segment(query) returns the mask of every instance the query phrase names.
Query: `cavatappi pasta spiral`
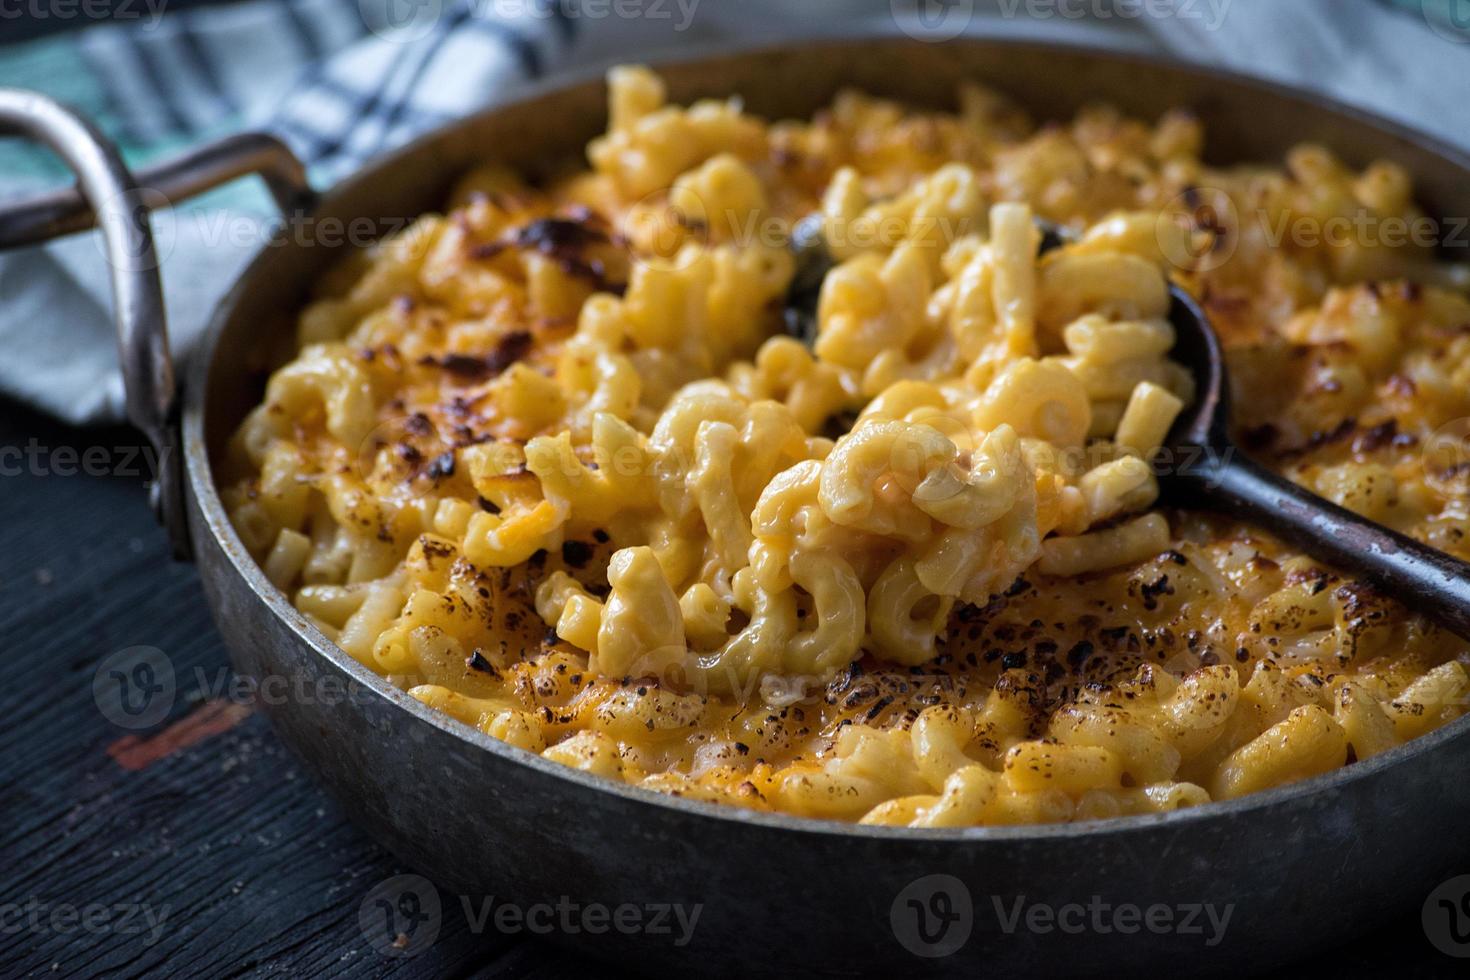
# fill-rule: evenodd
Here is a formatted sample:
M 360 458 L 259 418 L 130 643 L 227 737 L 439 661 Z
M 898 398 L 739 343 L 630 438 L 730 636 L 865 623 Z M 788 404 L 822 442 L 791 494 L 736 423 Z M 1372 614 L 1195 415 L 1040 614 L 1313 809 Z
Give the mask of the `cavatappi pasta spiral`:
M 1323 568 L 1248 527 L 1155 506 L 1165 433 L 1192 396 L 1190 377 L 1170 360 L 1169 277 L 1200 298 L 1229 348 L 1243 437 L 1252 452 L 1328 498 L 1469 558 L 1464 418 L 1470 415 L 1470 307 L 1465 269 L 1437 263 L 1422 245 L 1365 235 L 1304 241 L 1301 222 L 1419 221 L 1407 175 L 1385 163 L 1355 173 L 1318 146 L 1295 149 L 1284 167 L 1212 168 L 1200 160 L 1200 125 L 1183 111 L 1146 125 L 1101 107 L 1039 130 L 998 94 L 967 86 L 954 113 L 920 112 L 850 91 L 811 122 L 765 123 L 731 100 L 671 106 L 652 72 L 613 70 L 608 133 L 588 146 L 589 168 L 535 186 L 493 165 L 467 175 L 447 205 L 333 273 L 299 319 L 297 355 L 276 371 L 230 447 L 228 503 L 239 535 L 297 607 L 350 654 L 425 702 L 516 746 L 593 773 L 695 798 L 820 817 L 915 826 L 1053 822 L 1175 809 L 1302 779 L 1381 752 L 1459 716 L 1466 706 L 1468 647 L 1341 572 Z M 795 272 L 789 232 L 812 213 L 837 264 L 824 279 L 811 343 L 783 332 L 782 304 Z M 1038 258 L 1037 217 L 1069 227 L 1072 243 Z

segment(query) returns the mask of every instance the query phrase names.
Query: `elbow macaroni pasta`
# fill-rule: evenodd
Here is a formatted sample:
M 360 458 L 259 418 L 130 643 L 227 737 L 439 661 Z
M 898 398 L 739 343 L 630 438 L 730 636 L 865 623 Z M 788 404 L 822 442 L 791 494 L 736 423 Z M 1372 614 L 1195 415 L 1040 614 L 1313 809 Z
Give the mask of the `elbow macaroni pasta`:
M 1470 687 L 1467 647 L 1341 573 L 1320 567 L 1251 529 L 1200 514 L 1154 510 L 1168 429 L 1193 396 L 1189 375 L 1170 361 L 1169 276 L 1201 298 L 1229 348 L 1244 436 L 1261 459 L 1337 501 L 1465 556 L 1470 519 L 1445 425 L 1470 413 L 1467 276 L 1411 248 L 1270 242 L 1251 221 L 1229 229 L 1198 217 L 1206 193 L 1269 218 L 1415 215 L 1405 176 L 1386 163 L 1356 174 L 1315 146 L 1295 150 L 1284 168 L 1211 169 L 1199 159 L 1199 124 L 1179 113 L 1150 126 L 1095 108 L 1068 125 L 1036 130 L 998 95 L 967 87 L 958 114 L 925 113 L 849 92 L 814 122 L 765 124 L 732 100 L 674 107 L 647 69 L 613 71 L 609 131 L 588 148 L 589 169 L 537 188 L 494 166 L 467 174 L 448 205 L 344 266 L 300 317 L 298 355 L 277 371 L 229 448 L 239 478 L 225 492 L 237 530 L 272 582 L 345 651 L 426 703 L 513 745 L 584 771 L 698 799 L 864 823 L 933 827 L 1085 820 L 1177 809 L 1303 779 L 1382 752 L 1460 716 Z M 780 309 L 796 268 L 786 240 L 794 221 L 815 212 L 836 266 L 824 277 L 811 346 L 782 332 Z M 1037 216 L 1071 228 L 1072 243 L 1038 257 Z

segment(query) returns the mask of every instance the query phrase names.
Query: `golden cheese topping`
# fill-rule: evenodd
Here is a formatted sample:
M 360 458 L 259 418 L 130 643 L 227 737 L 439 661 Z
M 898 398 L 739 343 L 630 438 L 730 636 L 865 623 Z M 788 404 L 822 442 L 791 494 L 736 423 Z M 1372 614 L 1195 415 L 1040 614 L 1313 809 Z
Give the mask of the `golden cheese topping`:
M 996 92 L 965 86 L 956 113 L 921 112 L 850 91 L 810 122 L 764 122 L 731 100 L 672 106 L 649 70 L 613 70 L 608 132 L 588 146 L 588 164 L 536 185 L 493 165 L 466 175 L 446 208 L 346 262 L 299 317 L 297 355 L 277 371 L 230 447 L 232 520 L 268 575 L 341 648 L 426 703 L 518 747 L 583 770 L 679 795 L 810 816 L 914 826 L 1055 822 L 1175 809 L 1299 780 L 1363 759 L 1448 722 L 1464 711 L 1470 648 L 1339 570 L 1324 568 L 1246 525 L 1156 507 L 1159 476 L 1180 463 L 1160 444 L 1194 392 L 1187 372 L 1170 361 L 1169 280 L 1199 297 L 1229 349 L 1242 443 L 1257 457 L 1331 500 L 1466 558 L 1470 319 L 1466 269 L 1434 261 L 1406 174 L 1386 162 L 1355 173 L 1318 146 L 1294 149 L 1283 168 L 1206 166 L 1199 123 L 1182 111 L 1146 125 L 1102 107 L 1039 129 Z M 822 276 L 814 325 L 787 333 L 786 296 L 803 275 L 791 244 L 796 223 L 817 231 L 835 265 Z M 1068 243 L 1039 256 L 1038 218 L 1067 228 Z

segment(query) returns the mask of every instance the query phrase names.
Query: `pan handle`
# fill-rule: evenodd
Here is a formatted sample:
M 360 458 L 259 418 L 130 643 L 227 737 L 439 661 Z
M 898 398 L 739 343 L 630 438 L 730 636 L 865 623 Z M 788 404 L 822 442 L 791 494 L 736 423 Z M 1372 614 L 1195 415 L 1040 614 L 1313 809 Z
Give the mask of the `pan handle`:
M 22 135 L 50 147 L 77 175 L 77 186 L 18 201 L 0 203 L 0 249 L 29 245 L 100 226 L 111 271 L 111 288 L 128 418 L 149 440 L 158 460 L 157 475 L 150 489 L 150 505 L 167 532 L 175 558 L 187 560 L 192 554 L 185 512 L 179 393 L 168 342 L 164 303 L 149 214 L 151 203 L 179 201 L 240 177 L 256 173 L 262 177 L 280 209 L 287 215 L 313 210 L 316 200 L 303 166 L 286 145 L 268 134 L 233 135 L 132 175 L 113 143 L 74 110 L 35 92 L 0 88 L 0 135 Z

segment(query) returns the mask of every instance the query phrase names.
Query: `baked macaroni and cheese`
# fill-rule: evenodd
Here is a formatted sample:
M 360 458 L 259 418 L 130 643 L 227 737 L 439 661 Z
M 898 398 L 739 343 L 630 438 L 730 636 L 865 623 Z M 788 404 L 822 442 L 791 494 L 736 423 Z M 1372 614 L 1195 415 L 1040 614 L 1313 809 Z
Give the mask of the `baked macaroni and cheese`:
M 816 817 L 923 827 L 1068 821 L 1169 810 L 1281 785 L 1368 758 L 1447 722 L 1464 711 L 1470 648 L 1338 569 L 1325 568 L 1247 525 L 1156 506 L 1167 431 L 1193 395 L 1190 375 L 1171 361 L 1170 277 L 1204 304 L 1230 353 L 1242 441 L 1254 455 L 1327 498 L 1470 559 L 1460 419 L 1470 415 L 1470 310 L 1465 269 L 1436 263 L 1426 242 L 1386 231 L 1420 221 L 1406 173 L 1384 162 L 1355 173 L 1318 146 L 1298 147 L 1280 168 L 1205 165 L 1199 122 L 1179 111 L 1147 125 L 1103 106 L 1039 129 L 995 92 L 966 86 L 952 115 L 924 112 L 849 92 L 809 123 L 761 121 L 734 99 L 674 107 L 651 71 L 625 67 L 610 74 L 610 125 L 581 166 L 533 184 L 494 166 L 467 175 L 446 206 L 333 273 L 299 320 L 299 352 L 276 373 L 230 447 L 232 520 L 272 581 L 343 650 L 424 702 L 511 744 L 572 767 L 677 795 Z M 791 230 L 805 218 L 836 263 L 822 280 L 814 330 L 788 332 L 782 307 L 798 271 Z M 1038 220 L 1065 226 L 1069 243 L 1039 255 Z

